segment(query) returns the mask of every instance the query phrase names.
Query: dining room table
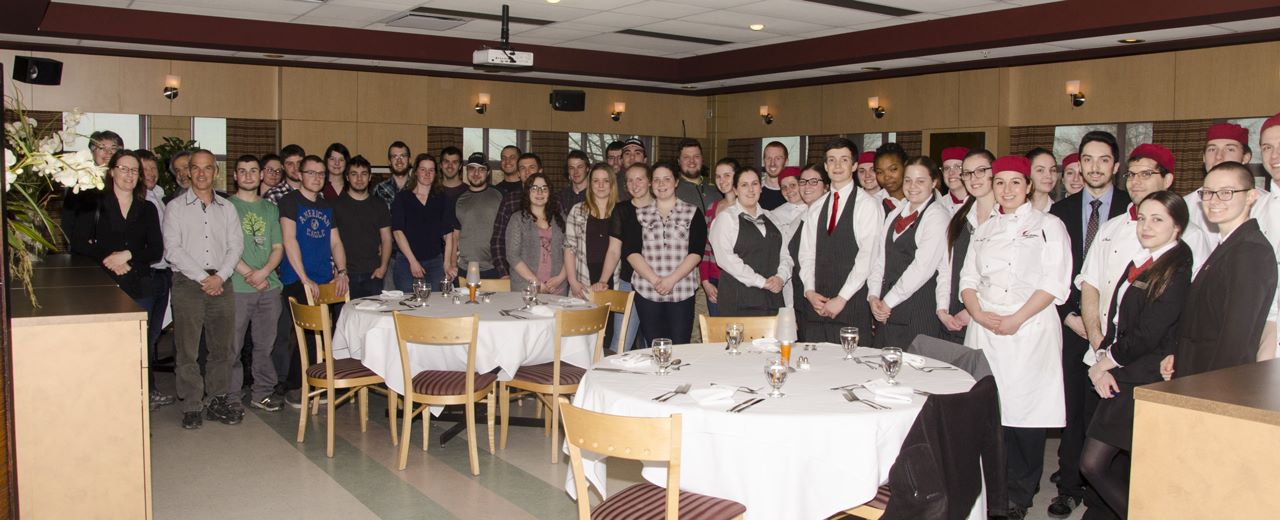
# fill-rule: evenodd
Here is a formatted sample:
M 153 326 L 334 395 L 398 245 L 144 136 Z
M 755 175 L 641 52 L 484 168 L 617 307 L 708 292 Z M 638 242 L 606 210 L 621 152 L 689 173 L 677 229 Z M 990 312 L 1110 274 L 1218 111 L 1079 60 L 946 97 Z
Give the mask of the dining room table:
M 679 359 L 680 367 L 660 376 L 654 362 L 645 363 L 646 349 L 601 360 L 586 374 L 573 401 L 575 406 L 601 413 L 638 417 L 682 415 L 680 489 L 744 503 L 746 519 L 791 520 L 819 520 L 870 501 L 887 479 L 901 445 L 929 395 L 967 392 L 976 382 L 968 373 L 941 361 L 916 356 L 900 366 L 895 385 L 888 385 L 880 360 L 880 349 L 857 347 L 849 360 L 839 344 L 797 344 L 791 349 L 791 366 L 799 368 L 789 373 L 780 389 L 784 396 L 770 398 L 765 369 L 767 362 L 780 357 L 775 346 L 765 340 L 741 346 L 742 354 L 730 355 L 725 343 L 674 345 L 671 359 Z M 608 458 L 583 450 L 585 475 L 606 497 Z M 640 476 L 652 484 L 666 486 L 666 463 L 645 462 Z M 985 499 L 978 497 L 969 518 L 986 519 Z M 566 478 L 566 490 L 574 496 L 572 473 Z M 849 388 L 857 399 L 851 401 L 840 387 Z M 687 391 L 659 400 L 682 387 Z

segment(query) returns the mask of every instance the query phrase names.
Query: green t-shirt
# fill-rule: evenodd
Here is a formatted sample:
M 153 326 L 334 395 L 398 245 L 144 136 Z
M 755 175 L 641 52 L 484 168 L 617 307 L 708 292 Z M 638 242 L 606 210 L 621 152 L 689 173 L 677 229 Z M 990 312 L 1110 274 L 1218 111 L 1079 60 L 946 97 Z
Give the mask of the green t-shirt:
M 262 198 L 253 203 L 246 202 L 233 195 L 230 199 L 239 214 L 244 238 L 244 248 L 241 259 L 252 268 L 256 269 L 265 265 L 275 244 L 282 244 L 282 237 L 277 206 Z M 256 291 L 238 272 L 232 275 L 233 290 L 238 293 L 251 293 Z M 282 284 L 274 270 L 267 278 L 270 289 L 281 289 Z

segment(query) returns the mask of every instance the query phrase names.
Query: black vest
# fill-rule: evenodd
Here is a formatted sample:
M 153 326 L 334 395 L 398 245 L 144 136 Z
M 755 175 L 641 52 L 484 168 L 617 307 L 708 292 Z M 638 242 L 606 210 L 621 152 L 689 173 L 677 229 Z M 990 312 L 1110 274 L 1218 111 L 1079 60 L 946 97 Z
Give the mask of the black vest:
M 815 227 L 814 292 L 829 297 L 837 296 L 853 268 L 859 250 L 852 224 L 854 218 L 856 197 L 859 190 L 856 186 L 851 191 L 850 200 L 840 200 L 843 207 L 832 234 L 827 233 L 827 225 L 830 221 L 830 204 L 835 192 L 827 197 L 818 213 L 820 220 Z M 808 336 L 804 341 L 839 342 L 838 328 L 845 326 L 854 326 L 860 329 L 862 338 L 870 339 L 871 319 L 865 284 L 849 300 L 839 315 L 834 319 L 810 315 L 814 325 L 805 329 Z
M 968 253 L 970 242 L 974 229 L 967 219 L 955 239 L 950 250 L 951 268 L 949 283 L 950 291 L 950 299 L 948 303 L 948 313 L 953 316 L 966 309 L 960 297 L 959 282 L 962 268 Z M 967 327 L 955 332 L 949 331 L 944 327 L 940 327 L 938 337 L 956 343 L 963 343 Z M 969 209 L 976 212 L 976 204 Z
M 779 254 L 782 244 L 781 231 L 767 218 L 763 218 L 765 234 L 761 234 L 759 229 L 744 212 L 738 215 L 738 233 L 734 243 L 733 251 L 749 268 L 767 279 L 777 273 L 780 261 Z M 776 314 L 778 308 L 783 306 L 785 302 L 781 293 L 774 293 L 762 288 L 748 287 L 727 272 L 722 270 L 719 285 L 718 309 L 723 316 L 766 316 Z
M 891 346 L 906 347 L 919 334 L 936 337 L 941 327 L 935 311 L 936 276 L 931 276 L 926 283 L 894 308 L 887 322 L 879 325 L 874 341 L 877 347 Z M 885 268 L 881 288 L 882 297 L 896 284 L 910 264 L 915 260 L 917 248 L 915 237 L 925 214 L 933 207 L 932 201 L 919 210 L 919 216 L 897 239 L 893 240 L 894 228 L 892 224 L 886 227 L 884 248 Z

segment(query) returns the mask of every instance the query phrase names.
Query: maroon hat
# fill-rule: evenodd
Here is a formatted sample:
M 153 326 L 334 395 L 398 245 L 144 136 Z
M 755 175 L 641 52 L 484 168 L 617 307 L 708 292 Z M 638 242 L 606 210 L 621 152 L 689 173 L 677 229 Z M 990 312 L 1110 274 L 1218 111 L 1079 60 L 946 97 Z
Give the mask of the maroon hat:
M 1218 139 L 1226 139 L 1233 140 L 1243 145 L 1248 142 L 1248 130 L 1236 124 L 1225 123 L 1213 124 L 1207 131 L 1206 141 L 1210 141 Z
M 1155 144 L 1141 144 L 1134 149 L 1130 155 L 1129 160 L 1133 160 L 1143 158 L 1148 158 L 1154 160 L 1159 165 L 1169 172 L 1174 172 L 1175 160 L 1173 153 L 1165 147 Z
M 859 155 L 858 160 L 858 164 L 867 163 L 873 163 L 875 159 L 875 152 L 867 151 Z
M 1011 155 L 998 158 L 992 165 L 992 171 L 993 175 L 1004 171 L 1014 171 L 1020 173 L 1025 177 L 1029 178 L 1030 174 L 1030 161 L 1026 158 L 1022 156 Z
M 1264 121 L 1262 125 L 1259 133 L 1265 132 L 1268 129 L 1274 126 L 1280 126 L 1280 113 L 1278 113 Z
M 779 181 L 789 177 L 799 177 L 802 171 L 801 167 L 790 166 L 792 167 L 786 167 L 782 169 L 778 177 Z
M 964 147 L 950 147 L 942 150 L 941 155 L 941 161 L 944 162 L 951 160 L 963 160 L 969 150 Z
M 1063 159 L 1062 166 L 1064 170 L 1068 165 L 1079 162 L 1079 157 L 1078 153 L 1071 153 Z

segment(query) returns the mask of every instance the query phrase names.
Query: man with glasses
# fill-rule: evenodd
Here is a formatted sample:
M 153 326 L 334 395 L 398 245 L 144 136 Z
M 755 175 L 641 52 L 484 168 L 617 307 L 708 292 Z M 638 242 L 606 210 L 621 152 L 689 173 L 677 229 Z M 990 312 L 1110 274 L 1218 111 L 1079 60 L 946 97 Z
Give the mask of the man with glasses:
M 939 201 L 952 215 L 966 202 L 968 195 L 961 178 L 963 160 L 968 151 L 966 147 L 949 147 L 943 149 L 941 153 L 941 163 L 944 183 L 948 191 L 946 196 L 941 197 Z
M 676 192 L 677 198 L 693 205 L 704 213 L 717 201 L 721 200 L 723 196 L 713 182 L 707 182 L 703 168 L 702 147 L 696 139 L 683 139 L 679 145 L 678 164 L 681 170 Z
M 371 176 L 371 164 L 360 154 L 350 160 L 346 178 L 346 188 L 333 205 L 341 235 L 344 239 L 343 248 L 346 254 L 351 298 L 361 298 L 379 294 L 383 287 L 392 251 L 392 241 L 390 213 L 380 198 L 370 197 L 369 188 Z
M 74 244 L 79 242 L 73 237 L 75 227 L 69 224 L 75 222 L 80 211 L 98 207 L 88 201 L 97 196 L 95 191 L 93 195 L 85 193 L 75 193 L 68 188 L 64 190 L 63 206 L 60 216 L 64 232 L 67 236 L 67 244 Z M 96 165 L 105 169 L 110 159 L 116 152 L 124 147 L 123 139 L 116 133 L 109 130 L 95 131 L 89 137 L 89 149 Z
M 228 400 L 233 407 L 240 407 L 243 389 L 243 369 L 240 355 L 246 333 L 251 330 L 251 370 L 253 381 L 249 405 L 270 412 L 280 411 L 284 399 L 274 394 L 278 376 L 272 360 L 272 351 L 278 333 L 292 333 L 291 329 L 278 330 L 278 322 L 282 304 L 281 295 L 282 284 L 276 273 L 284 254 L 277 207 L 259 196 L 258 189 L 262 178 L 258 159 L 249 154 L 237 159 L 235 173 L 236 193 L 229 199 L 237 212 L 243 236 L 243 250 L 232 279 L 235 301 L 235 330 Z
M 1090 347 L 1081 313 L 1080 290 L 1073 285 L 1068 300 L 1057 309 L 1064 322 L 1062 354 L 1066 415 L 1066 422 L 1058 452 L 1059 465 L 1057 485 L 1058 494 L 1050 503 L 1047 514 L 1054 518 L 1066 518 L 1082 503 L 1085 494 L 1084 481 L 1078 467 L 1087 427 L 1098 398 L 1088 382 L 1088 366 L 1081 361 Z M 1090 131 L 1083 136 L 1078 150 L 1085 189 L 1050 206 L 1050 213 L 1060 219 L 1067 228 L 1072 248 L 1072 279 L 1080 274 L 1084 260 L 1093 246 L 1103 223 L 1126 212 L 1131 201 L 1128 194 L 1114 186 L 1113 179 L 1119 170 L 1119 146 L 1113 134 L 1103 131 Z
M 268 201 L 278 205 L 280 200 L 286 195 L 300 188 L 301 182 L 301 176 L 300 171 L 302 159 L 306 156 L 304 149 L 300 146 L 295 144 L 291 144 L 284 147 L 280 154 L 284 170 L 284 179 L 275 187 L 267 191 L 264 196 Z
M 759 205 L 763 208 L 771 211 L 785 203 L 786 201 L 782 194 L 779 177 L 783 169 L 787 166 L 789 155 L 787 147 L 779 141 L 772 141 L 765 145 L 762 155 L 765 174 L 762 184 L 762 189 L 759 200 Z
M 388 148 L 387 153 L 391 174 L 390 178 L 378 184 L 373 191 L 374 195 L 384 202 L 389 211 L 397 193 L 402 190 L 408 179 L 410 168 L 411 150 L 403 141 L 394 141 Z

